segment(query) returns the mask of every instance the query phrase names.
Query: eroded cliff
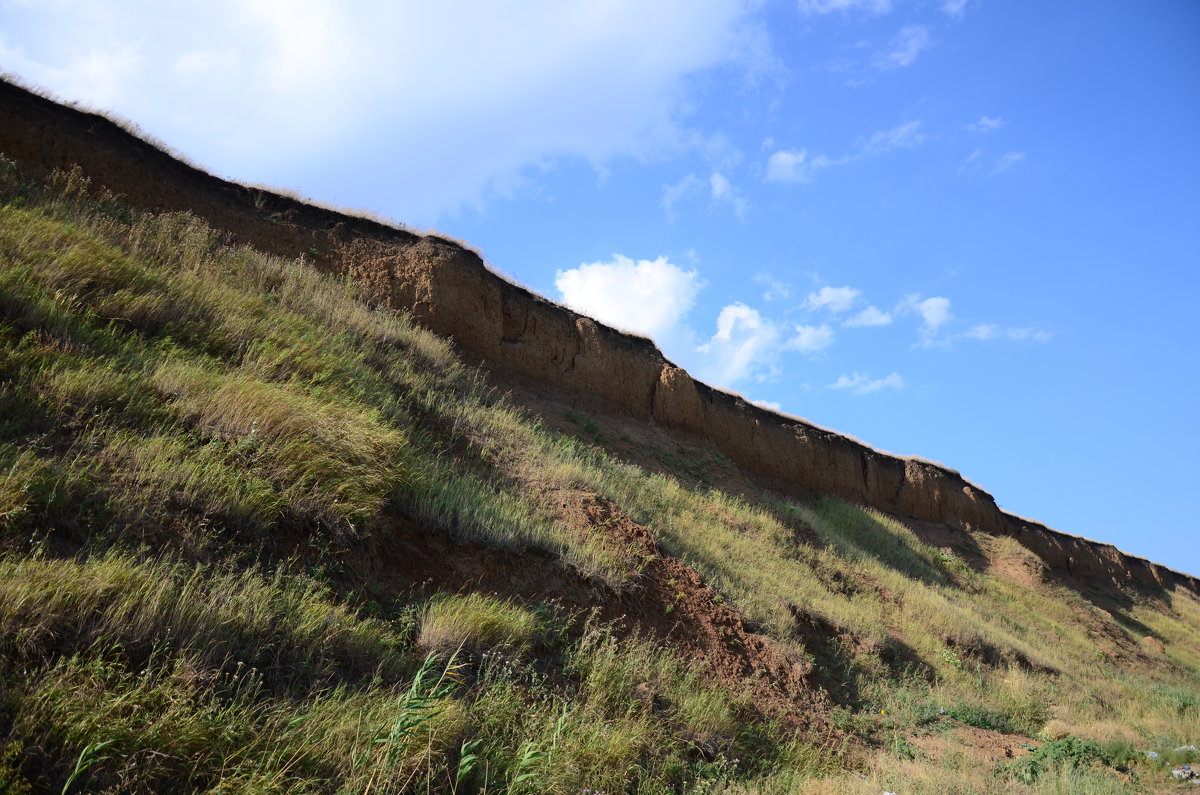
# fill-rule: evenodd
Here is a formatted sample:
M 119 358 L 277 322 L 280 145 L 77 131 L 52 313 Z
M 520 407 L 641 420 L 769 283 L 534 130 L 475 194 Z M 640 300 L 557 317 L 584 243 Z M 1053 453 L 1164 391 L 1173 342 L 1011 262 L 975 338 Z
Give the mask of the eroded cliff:
M 928 462 L 890 455 L 804 421 L 777 414 L 699 382 L 665 358 L 650 341 L 618 332 L 518 287 L 490 271 L 475 252 L 436 236 L 421 235 L 267 191 L 221 180 L 183 162 L 100 115 L 64 106 L 10 83 L 0 82 L 0 154 L 44 170 L 78 167 L 93 185 L 123 195 L 127 202 L 149 210 L 191 211 L 239 241 L 284 257 L 308 256 L 322 270 L 343 273 L 359 282 L 373 302 L 411 312 L 420 323 L 445 336 L 493 370 L 521 375 L 566 393 L 591 396 L 675 432 L 703 437 L 741 468 L 797 490 L 837 496 L 893 514 L 1016 538 L 1055 572 L 1104 584 L 1200 589 L 1200 581 L 1104 544 L 1059 532 L 1001 511 L 992 497 L 954 471 Z

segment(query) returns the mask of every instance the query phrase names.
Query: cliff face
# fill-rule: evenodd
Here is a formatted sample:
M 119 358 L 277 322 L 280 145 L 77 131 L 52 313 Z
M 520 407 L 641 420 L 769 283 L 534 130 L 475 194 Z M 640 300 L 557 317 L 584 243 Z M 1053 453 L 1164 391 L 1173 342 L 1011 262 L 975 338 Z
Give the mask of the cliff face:
M 183 163 L 103 117 L 63 106 L 0 80 L 0 154 L 42 169 L 80 167 L 93 184 L 123 195 L 130 204 L 152 210 L 190 211 L 239 241 L 287 258 L 307 254 L 321 269 L 345 274 L 361 283 L 373 302 L 410 311 L 420 323 L 445 336 L 492 368 L 531 378 L 559 390 L 594 396 L 634 415 L 678 432 L 703 436 L 743 469 L 801 490 L 836 496 L 890 513 L 1013 537 L 1044 560 L 1051 571 L 1104 584 L 1200 588 L 1200 580 L 1121 552 L 1112 546 L 1058 532 L 999 510 L 993 498 L 952 471 L 931 463 L 889 455 L 806 422 L 779 415 L 696 381 L 668 360 L 648 340 L 623 334 L 517 287 L 489 271 L 475 253 L 435 236 L 423 236 L 257 189 L 226 182 Z

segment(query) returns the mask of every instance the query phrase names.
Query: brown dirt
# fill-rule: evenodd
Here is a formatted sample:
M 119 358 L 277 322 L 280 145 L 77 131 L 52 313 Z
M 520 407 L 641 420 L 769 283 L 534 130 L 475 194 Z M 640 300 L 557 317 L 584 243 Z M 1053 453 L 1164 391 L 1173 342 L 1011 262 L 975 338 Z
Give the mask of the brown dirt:
M 973 766 L 991 769 L 998 763 L 1021 756 L 1030 751 L 1021 745 L 1038 745 L 1037 741 L 1022 735 L 1011 735 L 966 725 L 957 725 L 947 730 L 919 734 L 911 737 L 910 741 L 921 754 L 937 764 L 953 755 L 965 760 Z

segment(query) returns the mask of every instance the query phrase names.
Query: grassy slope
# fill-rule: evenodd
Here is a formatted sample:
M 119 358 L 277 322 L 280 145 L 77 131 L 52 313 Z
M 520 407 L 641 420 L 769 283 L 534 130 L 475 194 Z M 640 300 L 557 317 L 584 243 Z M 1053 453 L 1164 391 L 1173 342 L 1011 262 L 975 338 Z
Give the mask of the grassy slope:
M 1036 576 L 1038 562 L 1012 541 L 963 535 L 964 550 L 930 546 L 897 520 L 829 499 L 801 505 L 765 493 L 749 501 L 630 465 L 581 440 L 546 431 L 496 395 L 440 341 L 395 315 L 366 308 L 351 288 L 305 267 L 234 247 L 190 216 L 134 214 L 112 198 L 89 196 L 79 175 L 58 175 L 42 186 L 5 161 L 0 178 L 0 713 L 0 782 L 29 780 L 40 790 L 371 792 L 851 791 L 1055 791 L 1063 786 L 1118 791 L 1128 785 L 1106 771 L 1062 762 L 1032 784 L 954 754 L 925 759 L 921 739 L 968 725 L 1032 736 L 1074 734 L 1103 742 L 1108 760 L 1123 761 L 1135 746 L 1163 751 L 1200 740 L 1200 604 L 1192 594 L 1130 595 L 1110 612 Z M 340 567 L 398 516 L 425 529 L 512 550 L 538 546 L 619 590 L 637 579 L 625 553 L 601 532 L 575 532 L 551 496 L 566 489 L 599 493 L 641 523 L 778 641 L 813 659 L 838 702 L 830 721 L 852 737 L 847 754 L 830 754 L 829 736 L 800 735 L 756 709 L 747 690 L 722 689 L 668 646 L 614 635 L 614 628 L 567 615 L 556 604 L 506 602 L 487 595 L 354 591 Z M 1140 763 L 1143 781 L 1162 775 L 1162 764 Z M 865 771 L 867 779 L 836 771 L 843 764 Z

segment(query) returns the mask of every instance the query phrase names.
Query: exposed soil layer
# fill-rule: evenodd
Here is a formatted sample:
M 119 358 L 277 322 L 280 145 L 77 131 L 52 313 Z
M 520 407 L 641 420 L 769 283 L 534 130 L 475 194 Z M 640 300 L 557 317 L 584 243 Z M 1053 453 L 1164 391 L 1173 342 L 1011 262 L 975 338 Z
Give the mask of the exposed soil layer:
M 795 493 L 833 495 L 897 515 L 960 529 L 1012 536 L 1039 557 L 1053 576 L 1118 593 L 1122 585 L 1158 589 L 1182 586 L 1200 593 L 1200 580 L 1100 543 L 1060 532 L 1001 511 L 992 497 L 951 470 L 926 461 L 890 455 L 799 419 L 778 414 L 697 381 L 666 359 L 649 340 L 618 332 L 513 285 L 491 272 L 474 252 L 436 236 L 422 236 L 262 190 L 222 181 L 180 161 L 101 116 L 61 105 L 0 80 L 0 153 L 42 170 L 79 166 L 95 185 L 113 191 L 135 206 L 153 210 L 190 211 L 242 242 L 284 257 L 307 256 L 324 270 L 346 274 L 359 281 L 373 302 L 411 312 L 418 322 L 453 339 L 463 351 L 493 370 L 515 374 L 549 386 L 564 400 L 598 401 L 675 433 L 702 438 L 739 467 Z
M 392 593 L 480 592 L 526 602 L 549 601 L 583 618 L 591 614 L 628 632 L 669 643 L 688 660 L 704 660 L 703 677 L 735 693 L 749 688 L 755 709 L 809 732 L 823 725 L 828 706 L 827 695 L 811 679 L 813 663 L 767 637 L 750 630 L 742 616 L 706 585 L 692 568 L 661 550 L 649 532 L 599 496 L 580 491 L 561 491 L 554 496 L 571 529 L 619 550 L 629 572 L 619 586 L 585 573 L 552 552 L 534 547 L 502 548 L 430 530 L 401 517 L 391 516 L 370 533 L 365 544 L 351 551 L 346 576 L 360 578 L 356 590 Z

